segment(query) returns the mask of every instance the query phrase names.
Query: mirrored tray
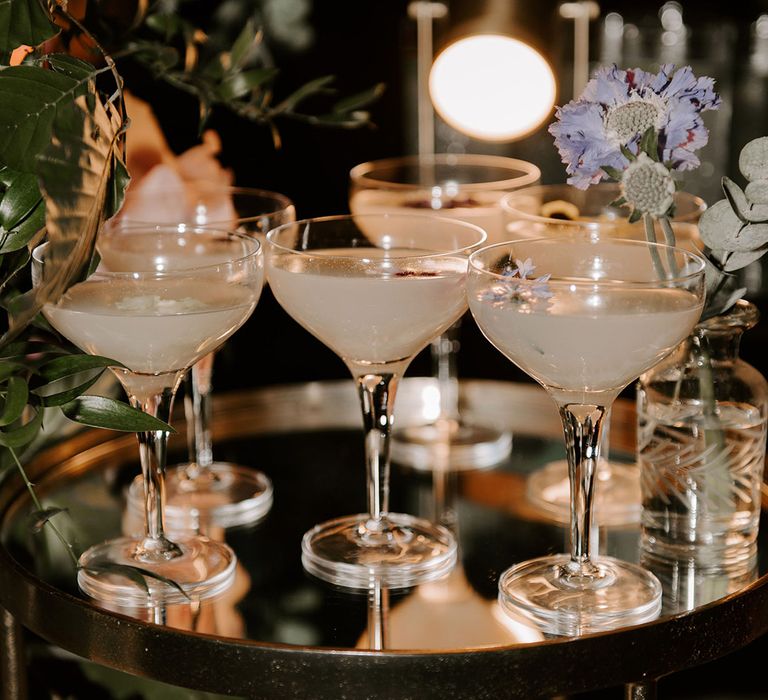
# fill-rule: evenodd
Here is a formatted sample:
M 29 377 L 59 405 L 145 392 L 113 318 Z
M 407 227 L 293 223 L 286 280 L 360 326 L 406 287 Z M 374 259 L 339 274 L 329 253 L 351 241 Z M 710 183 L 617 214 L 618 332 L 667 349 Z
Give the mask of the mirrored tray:
M 461 565 L 446 579 L 405 590 L 356 592 L 332 587 L 304 573 L 300 560 L 300 539 L 309 527 L 328 518 L 363 511 L 365 490 L 360 409 L 352 381 L 330 381 L 261 389 L 215 397 L 214 440 L 218 458 L 264 470 L 274 482 L 274 506 L 265 519 L 254 526 L 219 533 L 237 552 L 240 564 L 234 587 L 219 600 L 152 613 L 103 610 L 77 592 L 72 566 L 53 538 L 29 532 L 29 500 L 19 479 L 7 479 L 0 494 L 0 601 L 22 624 L 55 645 L 112 668 L 198 690 L 258 698 L 532 698 L 642 682 L 728 654 L 768 630 L 768 588 L 764 561 L 768 543 L 763 541 L 755 568 L 737 577 L 688 570 L 656 571 L 665 588 L 663 616 L 653 623 L 573 639 L 549 638 L 500 612 L 495 599 L 498 576 L 514 562 L 566 548 L 566 531 L 525 502 L 525 476 L 564 454 L 559 416 L 549 397 L 536 385 L 481 381 L 462 382 L 461 399 L 467 416 L 513 430 L 513 452 L 507 461 L 490 470 L 429 474 L 392 466 L 391 509 L 450 520 L 459 532 Z M 40 452 L 28 470 L 46 504 L 67 508 L 71 516 L 57 521 L 82 548 L 119 532 L 122 526 L 125 489 L 139 469 L 134 436 L 87 429 Z M 431 379 L 413 378 L 402 382 L 395 411 L 399 425 L 424 421 L 434 404 L 435 386 Z M 630 401 L 620 399 L 612 412 L 612 457 L 630 458 L 634 445 L 634 413 Z M 639 534 L 636 527 L 599 528 L 600 551 L 637 562 Z M 170 445 L 170 464 L 185 457 L 182 421 Z

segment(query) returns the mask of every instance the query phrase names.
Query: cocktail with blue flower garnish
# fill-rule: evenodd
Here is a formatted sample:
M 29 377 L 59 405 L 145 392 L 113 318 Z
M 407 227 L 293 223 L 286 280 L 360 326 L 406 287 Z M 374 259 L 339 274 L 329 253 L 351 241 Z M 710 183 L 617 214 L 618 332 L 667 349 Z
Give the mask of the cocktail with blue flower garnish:
M 483 334 L 508 358 L 538 381 L 557 403 L 562 418 L 569 466 L 571 554 L 550 556 L 516 564 L 502 575 L 499 585 L 499 603 L 512 614 L 528 616 L 548 634 L 575 635 L 653 620 L 660 610 L 661 587 L 656 578 L 638 566 L 612 558 L 591 556 L 589 534 L 591 525 L 596 470 L 604 416 L 621 390 L 675 347 L 689 333 L 700 316 L 704 295 L 704 261 L 696 254 L 660 244 L 603 238 L 581 233 L 537 239 L 521 240 L 485 248 L 471 255 L 467 290 L 470 308 Z

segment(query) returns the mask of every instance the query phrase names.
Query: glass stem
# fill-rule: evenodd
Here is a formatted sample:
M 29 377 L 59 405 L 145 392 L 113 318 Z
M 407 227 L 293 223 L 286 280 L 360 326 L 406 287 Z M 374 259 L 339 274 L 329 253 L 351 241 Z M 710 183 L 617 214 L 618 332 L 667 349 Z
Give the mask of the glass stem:
M 144 487 L 145 515 L 145 536 L 137 553 L 139 559 L 149 561 L 172 558 L 181 554 L 181 550 L 165 537 L 163 517 L 166 459 L 168 431 L 157 430 L 137 433 Z M 169 422 L 173 401 L 173 389 L 166 389 L 159 393 L 140 398 L 134 395 L 129 396 L 131 405 L 165 422 Z
M 187 433 L 188 458 L 190 465 L 187 470 L 188 474 L 193 478 L 199 471 L 210 467 L 213 461 L 211 432 L 210 428 L 212 412 L 212 405 L 211 384 L 214 354 L 210 353 L 198 361 L 187 374 L 185 380 L 185 417 L 188 428 Z
M 390 438 L 393 420 L 393 409 L 398 378 L 396 374 L 365 374 L 357 377 L 359 391 L 363 412 L 367 474 L 367 496 L 369 520 L 365 525 L 370 532 L 381 532 L 383 528 L 383 517 L 388 510 L 389 490 Z
M 454 324 L 443 334 L 434 340 L 431 345 L 431 351 L 434 375 L 437 379 L 440 402 L 440 420 L 459 422 L 459 389 L 458 376 L 456 364 L 459 342 L 460 320 Z
M 579 578 L 592 578 L 599 574 L 599 570 L 595 567 L 590 558 L 591 544 L 590 535 L 595 482 L 603 420 L 607 412 L 605 406 L 582 404 L 565 404 L 560 406 L 560 414 L 564 429 L 569 470 L 571 517 L 570 531 L 571 535 L 571 560 L 568 567 L 570 575 Z

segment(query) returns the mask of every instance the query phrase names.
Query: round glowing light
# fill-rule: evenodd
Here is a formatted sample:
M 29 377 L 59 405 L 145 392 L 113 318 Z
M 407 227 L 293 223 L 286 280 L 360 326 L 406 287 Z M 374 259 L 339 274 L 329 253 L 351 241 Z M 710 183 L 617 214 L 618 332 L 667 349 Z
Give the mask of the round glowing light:
M 484 34 L 461 39 L 449 46 L 438 55 L 430 72 L 429 88 L 432 101 L 438 114 L 452 127 L 472 137 L 494 141 L 510 140 L 525 135 L 541 124 L 549 115 L 554 104 L 556 93 L 555 78 L 549 65 L 539 53 L 523 42 L 502 35 Z

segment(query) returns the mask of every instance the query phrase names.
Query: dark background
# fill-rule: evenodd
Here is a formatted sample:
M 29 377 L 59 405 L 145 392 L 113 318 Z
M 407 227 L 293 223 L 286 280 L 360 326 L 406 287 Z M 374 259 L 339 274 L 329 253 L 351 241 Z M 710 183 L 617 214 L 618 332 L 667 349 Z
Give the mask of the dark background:
M 270 50 L 281 71 L 275 90 L 287 94 L 311 78 L 334 73 L 341 94 L 352 94 L 381 81 L 388 87 L 382 98 L 371 107 L 373 126 L 351 131 L 314 127 L 286 120 L 279 123 L 283 146 L 275 150 L 269 130 L 221 110 L 214 113 L 208 126 L 217 130 L 223 141 L 222 163 L 234 170 L 237 184 L 280 191 L 293 199 L 300 217 L 346 213 L 349 168 L 364 161 L 415 152 L 415 29 L 403 0 L 313 0 L 305 23 L 315 37 L 311 45 L 298 53 L 268 38 Z M 719 176 L 726 174 L 743 183 L 736 166 L 739 150 L 751 138 L 768 134 L 768 63 L 762 63 L 761 42 L 756 39 L 754 23 L 761 13 L 768 13 L 768 1 L 682 2 L 689 40 L 681 64 L 692 63 L 697 73 L 715 76 L 725 104 L 720 113 L 712 117 L 712 141 L 702 156 L 706 167 L 686 181 L 686 188 L 713 203 L 719 196 Z M 288 318 L 267 291 L 250 322 L 227 344 L 218 357 L 215 381 L 217 392 L 259 385 L 348 377 L 342 361 Z M 545 0 L 500 4 L 453 0 L 450 4 L 450 18 L 437 26 L 437 47 L 465 20 L 471 20 L 484 5 L 497 19 L 496 29 L 522 33 L 551 61 L 559 81 L 558 105 L 570 100 L 571 27 L 557 16 L 557 2 Z M 768 642 L 761 640 L 730 658 L 663 680 L 660 691 L 661 698 L 705 698 L 709 699 L 768 698 L 768 683 L 763 668 Z M 592 24 L 591 60 L 613 58 L 623 67 L 633 67 L 642 58 L 643 67 L 656 70 L 660 59 L 657 47 L 660 2 L 600 2 L 602 15 L 617 11 L 645 37 L 643 55 L 630 53 L 608 56 L 601 41 L 602 19 Z M 153 104 L 173 150 L 180 152 L 197 142 L 197 106 L 193 99 L 139 79 L 130 87 Z M 528 380 L 482 338 L 470 318 L 464 321 L 459 375 L 495 379 Z M 486 144 L 457 138 L 467 152 L 495 153 L 532 160 L 542 168 L 544 183 L 563 182 L 564 170 L 544 126 L 524 141 L 506 144 Z M 745 335 L 741 355 L 766 374 L 767 320 Z M 758 281 L 749 294 L 765 314 L 767 287 Z M 428 373 L 429 359 L 422 353 L 408 373 Z M 458 137 L 439 130 L 443 144 Z M 621 697 L 616 690 L 589 697 Z

